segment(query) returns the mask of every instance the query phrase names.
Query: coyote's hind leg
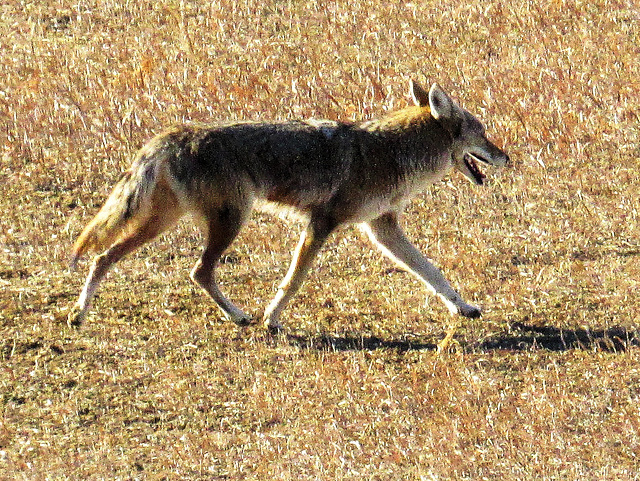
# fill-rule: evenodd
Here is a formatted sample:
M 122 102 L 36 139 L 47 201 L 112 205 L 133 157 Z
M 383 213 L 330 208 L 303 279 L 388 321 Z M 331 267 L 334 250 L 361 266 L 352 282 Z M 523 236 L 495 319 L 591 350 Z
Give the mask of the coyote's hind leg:
M 250 207 L 227 206 L 209 210 L 205 217 L 207 224 L 207 239 L 205 249 L 202 255 L 191 272 L 191 279 L 198 285 L 213 299 L 223 312 L 226 318 L 239 325 L 247 325 L 252 318 L 236 306 L 222 293 L 215 278 L 215 270 L 221 256 L 238 234 L 250 210 Z
M 334 227 L 333 223 L 323 215 L 312 215 L 309 225 L 303 233 L 296 248 L 287 274 L 279 287 L 278 292 L 265 311 L 263 318 L 264 326 L 271 331 L 277 331 L 282 328 L 279 320 L 281 312 L 300 287 L 306 276 L 315 258 Z
M 90 308 L 92 300 L 100 283 L 113 265 L 125 256 L 151 240 L 174 224 L 180 215 L 178 209 L 167 209 L 162 216 L 154 215 L 143 222 L 122 239 L 116 242 L 104 252 L 95 258 L 80 296 L 68 316 L 67 323 L 71 326 L 79 326 L 83 323 Z

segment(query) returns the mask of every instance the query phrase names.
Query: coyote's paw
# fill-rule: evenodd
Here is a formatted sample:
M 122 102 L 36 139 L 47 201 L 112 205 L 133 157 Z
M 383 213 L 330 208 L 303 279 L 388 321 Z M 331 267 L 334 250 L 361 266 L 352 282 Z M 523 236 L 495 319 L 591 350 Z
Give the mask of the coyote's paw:
M 251 324 L 253 320 L 253 316 L 249 315 L 238 309 L 231 312 L 224 312 L 224 317 L 228 320 L 241 327 L 245 327 Z
M 232 322 L 238 326 L 244 327 L 249 325 L 253 322 L 253 317 L 235 306 L 229 302 L 229 305 L 220 306 L 223 317 L 228 321 Z
M 244 327 L 248 326 L 252 324 L 253 320 L 252 316 L 246 315 L 247 316 L 235 317 L 231 319 L 236 325 L 240 327 Z
M 454 293 L 454 295 L 450 297 L 446 297 L 446 296 L 442 294 L 438 294 L 449 310 L 451 314 L 456 315 L 460 315 L 464 317 L 471 318 L 476 318 L 481 317 L 481 310 L 475 306 L 465 303 L 460 297 L 460 296 Z
M 269 317 L 265 317 L 263 320 L 263 325 L 265 329 L 267 329 L 270 334 L 275 335 L 282 333 L 284 329 L 282 325 L 278 320 L 273 319 Z
M 86 316 L 86 310 L 82 309 L 78 304 L 74 304 L 69 313 L 67 317 L 67 325 L 70 327 L 80 327 L 83 323 Z
M 477 318 L 481 317 L 481 310 L 477 307 L 467 304 L 462 304 L 457 306 L 458 314 L 468 318 Z

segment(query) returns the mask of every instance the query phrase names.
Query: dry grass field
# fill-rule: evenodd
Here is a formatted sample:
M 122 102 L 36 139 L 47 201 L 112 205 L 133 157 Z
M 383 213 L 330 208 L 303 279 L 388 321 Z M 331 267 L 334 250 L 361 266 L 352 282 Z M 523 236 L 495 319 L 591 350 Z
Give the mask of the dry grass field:
M 512 2 L 258 1 L 7 0 L 0 7 L 0 479 L 273 479 L 364 480 L 519 479 L 639 479 L 640 469 L 640 231 L 640 128 L 640 15 L 636 1 L 517 0 Z M 84 327 L 68 328 L 65 318 L 83 284 L 89 258 L 74 273 L 67 268 L 71 245 L 144 141 L 171 124 L 194 120 L 324 118 L 347 120 L 368 118 L 408 105 L 408 78 L 439 83 L 487 125 L 488 136 L 512 156 L 512 168 L 487 170 L 492 182 L 478 189 L 457 173 L 431 187 L 408 208 L 402 221 L 410 237 L 439 267 L 468 301 L 483 307 L 482 319 L 465 321 L 456 335 L 457 349 L 438 357 L 435 348 L 451 321 L 448 311 L 411 277 L 385 260 L 355 227 L 332 236 L 303 289 L 284 314 L 285 334 L 272 338 L 258 326 L 240 328 L 222 320 L 219 311 L 187 278 L 201 250 L 201 235 L 187 218 L 175 230 L 118 264 L 103 285 Z M 248 312 L 260 314 L 285 272 L 301 225 L 255 213 L 219 269 L 223 290 Z

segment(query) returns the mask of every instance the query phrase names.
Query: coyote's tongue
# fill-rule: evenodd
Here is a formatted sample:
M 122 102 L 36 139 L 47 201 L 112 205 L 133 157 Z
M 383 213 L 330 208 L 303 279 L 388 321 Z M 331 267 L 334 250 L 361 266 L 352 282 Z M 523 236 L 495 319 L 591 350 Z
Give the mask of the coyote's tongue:
M 465 154 L 464 159 L 465 164 L 469 170 L 477 184 L 482 185 L 486 177 L 484 173 L 480 169 L 477 164 L 476 160 L 477 158 L 471 154 Z

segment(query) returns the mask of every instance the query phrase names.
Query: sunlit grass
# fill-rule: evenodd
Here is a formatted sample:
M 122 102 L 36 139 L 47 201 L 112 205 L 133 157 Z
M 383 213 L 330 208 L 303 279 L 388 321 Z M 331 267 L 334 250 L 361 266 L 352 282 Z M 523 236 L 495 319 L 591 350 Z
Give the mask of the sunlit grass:
M 0 7 L 0 175 L 2 190 L 0 229 L 0 401 L 0 473 L 9 479 L 131 479 L 151 477 L 177 479 L 636 479 L 640 446 L 637 328 L 639 267 L 637 158 L 640 85 L 636 46 L 639 33 L 635 4 L 518 1 L 509 3 L 285 2 L 101 2 L 8 2 Z M 192 120 L 323 118 L 350 120 L 372 117 L 407 105 L 408 78 L 428 84 L 436 80 L 487 125 L 489 137 L 511 154 L 513 168 L 488 172 L 493 182 L 480 190 L 455 175 L 430 188 L 409 207 L 402 222 L 411 238 L 446 274 L 467 300 L 484 308 L 484 318 L 464 323 L 457 336 L 459 351 L 437 359 L 434 349 L 451 318 L 437 299 L 428 299 L 422 286 L 382 257 L 357 230 L 349 227 L 331 238 L 308 281 L 283 316 L 288 334 L 274 340 L 257 327 L 240 329 L 223 321 L 215 307 L 187 279 L 201 247 L 201 236 L 189 221 L 119 264 L 103 285 L 86 325 L 78 331 L 66 328 L 66 312 L 80 290 L 88 264 L 71 273 L 67 267 L 70 245 L 144 141 L 170 124 Z M 253 217 L 220 270 L 224 291 L 248 312 L 260 314 L 284 274 L 301 226 L 260 214 Z

